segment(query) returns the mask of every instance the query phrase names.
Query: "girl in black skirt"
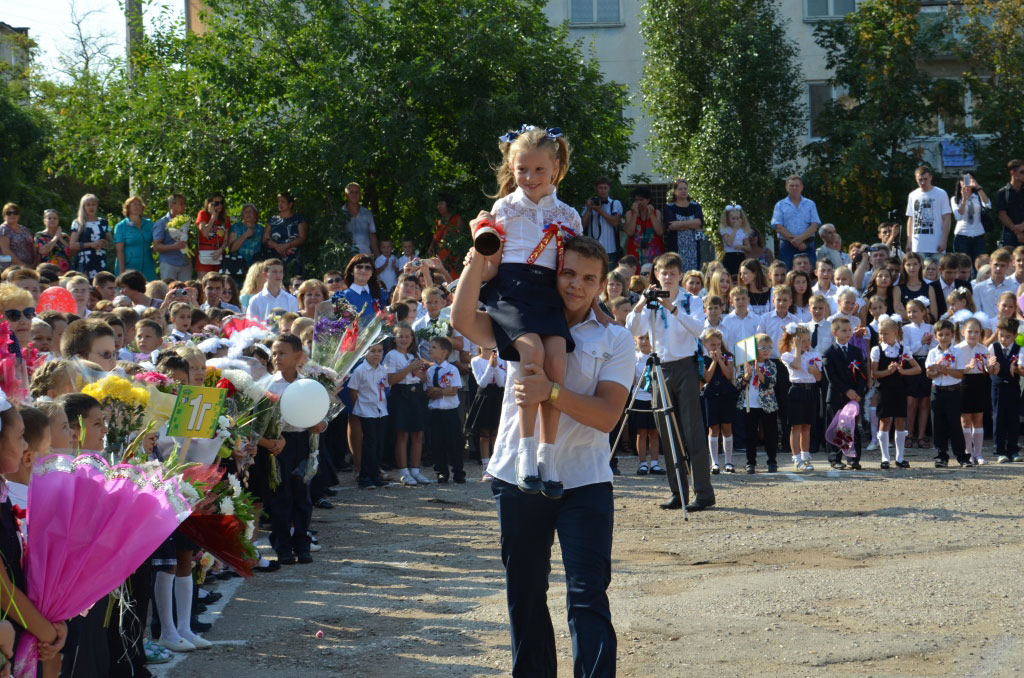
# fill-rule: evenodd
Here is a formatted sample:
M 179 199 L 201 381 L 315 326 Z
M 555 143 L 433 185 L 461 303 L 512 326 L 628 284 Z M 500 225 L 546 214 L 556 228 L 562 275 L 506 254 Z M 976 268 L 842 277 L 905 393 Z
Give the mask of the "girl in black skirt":
M 984 326 L 978 317 L 971 317 L 960 323 L 960 330 L 964 337 L 963 341 L 957 345 L 963 363 L 967 365 L 963 372 L 961 422 L 963 427 L 967 453 L 976 465 L 982 465 L 986 463 L 982 454 L 983 436 L 983 416 L 985 411 L 990 409 L 990 380 L 987 373 L 988 351 L 981 342 Z
M 908 410 L 907 415 L 907 445 L 912 448 L 916 446 L 928 450 L 931 446 L 931 440 L 925 435 L 930 413 L 931 381 L 923 371 L 907 379 Z M 928 322 L 927 309 L 930 304 L 929 300 L 918 297 L 907 302 L 906 307 L 911 322 L 905 324 L 902 330 L 906 349 L 920 366 L 924 365 L 929 351 L 937 345 L 934 335 L 933 326 Z
M 817 383 L 822 379 L 822 357 L 811 345 L 811 332 L 806 326 L 789 323 L 784 329 L 784 333 L 779 343 L 780 359 L 787 369 L 790 383 L 788 394 L 790 434 L 790 444 L 795 471 L 801 472 L 813 470 L 810 454 L 810 435 L 811 427 L 818 415 L 818 390 Z
M 546 376 L 555 383 L 564 383 L 566 355 L 575 348 L 555 281 L 562 264 L 565 240 L 582 233 L 580 214 L 572 207 L 559 201 L 555 190 L 569 169 L 570 146 L 558 128 L 545 129 L 524 125 L 519 130 L 506 133 L 498 141 L 503 158 L 497 169 L 498 193 L 490 214 L 482 213 L 472 223 L 475 244 L 486 233 L 497 235 L 503 240 L 500 249 L 488 257 L 480 298 L 492 323 L 500 358 L 543 366 Z M 519 406 L 519 442 L 516 460 L 517 485 L 524 493 L 542 493 L 553 500 L 563 497 L 563 487 L 556 474 L 555 448 L 560 412 L 549 404 Z M 528 165 L 531 171 L 520 171 Z
M 465 426 L 465 433 L 479 436 L 480 461 L 485 468 L 482 479 L 485 483 L 494 479 L 486 470 L 490 457 L 491 449 L 499 424 L 507 372 L 506 363 L 498 355 L 496 350 L 480 346 L 478 355 L 471 359 L 471 370 L 477 385 L 476 395 L 467 414 Z
M 911 379 L 922 373 L 922 368 L 900 341 L 901 325 L 899 316 L 883 316 L 878 320 L 879 343 L 870 352 L 871 371 L 877 381 L 878 401 L 877 407 L 878 427 L 876 438 L 881 455 L 881 469 L 890 469 L 889 440 L 890 425 L 895 427 L 896 467 L 908 469 L 909 463 L 904 460 L 905 441 L 907 437 L 906 424 L 908 397 L 908 385 Z
M 708 439 L 713 475 L 720 472 L 718 449 L 720 434 L 725 458 L 725 471 L 730 474 L 736 471 L 731 459 L 733 448 L 732 425 L 735 415 L 738 392 L 733 383 L 734 365 L 732 354 L 723 349 L 723 338 L 720 331 L 713 329 L 704 329 L 701 339 L 707 352 L 707 366 L 704 373 L 704 389 L 702 401 L 705 410 L 708 429 Z
M 383 363 L 388 372 L 388 380 L 391 386 L 388 402 L 388 411 L 396 436 L 394 457 L 401 482 L 408 486 L 425 485 L 431 482 L 421 471 L 421 459 L 426 417 L 426 399 L 424 385 L 426 364 L 415 354 L 413 330 L 409 324 L 401 323 L 394 328 L 395 347 L 384 356 Z

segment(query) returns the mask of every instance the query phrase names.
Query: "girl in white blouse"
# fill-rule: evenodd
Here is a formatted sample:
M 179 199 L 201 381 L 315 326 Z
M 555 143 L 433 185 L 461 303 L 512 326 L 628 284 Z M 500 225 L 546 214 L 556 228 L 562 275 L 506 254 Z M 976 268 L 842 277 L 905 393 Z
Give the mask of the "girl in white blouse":
M 811 347 L 811 332 L 804 326 L 791 323 L 786 327 L 779 344 L 781 355 L 781 361 L 786 367 L 789 375 L 790 387 L 788 395 L 789 407 L 790 443 L 795 471 L 813 471 L 810 454 L 810 427 L 819 416 L 819 396 L 816 384 L 822 377 L 822 362 L 821 355 Z

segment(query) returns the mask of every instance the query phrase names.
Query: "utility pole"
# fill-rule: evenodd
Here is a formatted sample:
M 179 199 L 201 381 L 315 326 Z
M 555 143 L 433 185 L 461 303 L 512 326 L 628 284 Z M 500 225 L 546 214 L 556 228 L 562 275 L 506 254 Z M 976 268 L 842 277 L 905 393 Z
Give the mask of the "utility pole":
M 141 47 L 144 34 L 143 29 L 143 23 L 142 0 L 125 0 L 127 61 L 130 74 L 134 71 L 135 52 Z
M 142 0 L 125 0 L 126 36 L 126 56 L 129 78 L 134 81 L 136 68 L 136 56 L 141 49 L 144 36 L 143 23 Z M 133 195 L 137 195 L 137 179 L 129 173 L 129 192 Z

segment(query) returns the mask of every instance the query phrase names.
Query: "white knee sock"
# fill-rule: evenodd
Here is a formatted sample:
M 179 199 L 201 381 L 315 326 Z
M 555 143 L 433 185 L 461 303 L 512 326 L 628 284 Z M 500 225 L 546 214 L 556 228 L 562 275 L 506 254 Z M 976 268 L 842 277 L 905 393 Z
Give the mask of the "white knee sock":
M 708 438 L 708 443 L 711 461 L 714 466 L 719 466 L 719 441 L 717 436 L 709 435 Z
M 965 452 L 970 458 L 974 458 L 975 455 L 974 450 L 974 427 L 963 427 L 965 443 Z
M 974 456 L 979 459 L 983 459 L 983 449 L 984 427 L 978 427 L 974 429 L 973 437 L 974 451 Z
M 519 443 L 516 461 L 517 479 L 521 480 L 527 477 L 534 476 L 538 476 L 537 447 L 537 439 L 533 436 L 521 438 Z
M 554 445 L 549 443 L 541 443 L 537 449 L 537 463 L 538 471 L 542 479 L 546 481 L 558 482 L 559 480 L 556 468 L 554 462 Z
M 722 440 L 724 454 L 725 464 L 732 464 L 733 442 L 733 436 L 725 436 Z
M 889 447 L 889 432 L 887 431 L 879 430 L 876 435 L 876 439 L 879 445 L 882 462 L 890 462 Z
M 161 639 L 172 641 L 178 640 L 179 636 L 174 623 L 172 598 L 175 578 L 172 572 L 157 571 L 154 586 L 154 598 L 157 612 L 161 627 Z
M 905 429 L 901 431 L 897 431 L 895 435 L 896 461 L 899 462 L 904 462 L 904 457 L 905 443 L 908 433 Z
M 177 624 L 176 628 L 177 632 L 183 639 L 190 640 L 194 635 L 190 626 L 192 605 L 193 585 L 193 579 L 191 574 L 184 576 L 174 576 L 174 595 L 176 606 Z

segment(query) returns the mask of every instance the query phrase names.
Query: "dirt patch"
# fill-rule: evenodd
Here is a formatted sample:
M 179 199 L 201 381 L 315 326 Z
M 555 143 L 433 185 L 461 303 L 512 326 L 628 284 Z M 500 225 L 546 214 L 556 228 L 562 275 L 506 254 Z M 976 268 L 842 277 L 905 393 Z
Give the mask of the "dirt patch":
M 609 592 L 619 645 L 619 675 L 626 676 L 1003 676 L 1018 675 L 1024 660 L 1024 643 L 1019 640 L 1024 521 L 1020 520 L 1024 465 L 994 465 L 968 471 L 937 470 L 922 452 L 908 471 L 827 472 L 715 476 L 718 507 L 683 520 L 680 512 L 661 512 L 655 504 L 668 495 L 662 478 L 634 476 L 635 460 L 622 459 L 623 476 L 617 478 L 613 580 Z M 497 524 L 489 487 L 478 482 L 462 486 L 390 487 L 374 492 L 343 488 L 334 510 L 315 512 L 314 523 L 323 545 L 313 565 L 289 567 L 242 585 L 207 638 L 221 643 L 159 672 L 162 676 L 193 676 L 212 671 L 220 678 L 249 677 L 255 669 L 285 678 L 307 678 L 345 673 L 363 676 L 508 676 L 510 656 Z M 565 619 L 563 570 L 555 557 L 549 599 L 562 675 L 572 675 L 571 646 Z

